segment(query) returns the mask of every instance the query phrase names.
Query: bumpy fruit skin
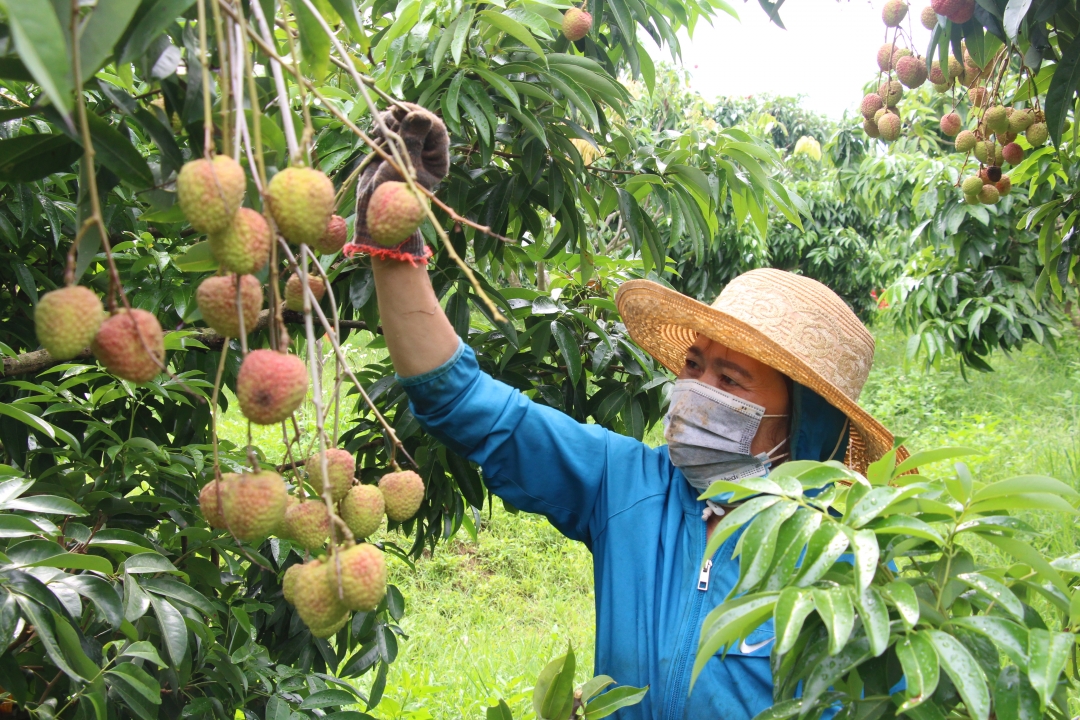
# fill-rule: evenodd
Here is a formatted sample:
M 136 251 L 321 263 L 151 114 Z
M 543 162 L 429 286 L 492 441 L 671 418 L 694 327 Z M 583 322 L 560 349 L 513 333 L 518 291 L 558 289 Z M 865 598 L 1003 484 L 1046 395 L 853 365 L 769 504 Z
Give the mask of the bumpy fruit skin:
M 965 204 L 973 205 L 977 205 L 981 204 L 981 203 L 977 194 L 973 195 L 969 195 L 965 194 L 963 196 Z
M 110 373 L 131 382 L 144 383 L 156 377 L 160 371 L 160 365 L 164 363 L 165 353 L 162 328 L 157 319 L 149 312 L 140 309 L 124 310 L 103 321 L 91 345 L 94 354 Z M 151 353 L 145 352 L 143 341 Z
M 331 521 L 325 503 L 320 500 L 307 500 L 291 506 L 285 512 L 284 524 L 285 534 L 288 538 L 308 550 L 317 550 L 324 545 L 329 535 Z
M 332 183 L 324 173 L 310 168 L 291 167 L 280 172 L 272 178 L 267 188 L 267 199 L 271 213 L 282 235 L 291 243 L 313 245 L 322 238 L 335 208 L 335 191 Z
M 263 471 L 258 473 L 228 474 L 224 476 L 224 483 L 221 489 L 223 513 L 228 529 L 240 540 L 246 542 L 256 542 L 265 539 L 280 527 L 288 502 L 288 492 L 280 475 L 271 471 Z
M 894 141 L 899 138 L 901 130 L 901 120 L 898 115 L 891 113 L 887 113 L 878 120 L 877 124 L 881 139 L 890 142 Z
M 302 564 L 297 563 L 289 566 L 286 570 L 282 578 L 282 591 L 284 599 L 291 605 L 294 604 L 295 595 L 299 579 L 302 574 Z
M 1018 134 L 1025 131 L 1034 123 L 1035 119 L 1034 113 L 1029 109 L 1016 109 L 1009 118 L 1009 132 Z
M 978 198 L 982 204 L 990 205 L 995 204 L 1000 201 L 1000 194 L 995 185 L 989 184 L 985 184 L 978 194 Z
M 878 93 L 881 97 L 885 105 L 890 108 L 895 107 L 903 95 L 903 87 L 899 81 L 893 80 L 881 84 L 878 89 Z
M 1008 132 L 1009 126 L 1009 119 L 1006 110 L 1003 106 L 998 105 L 990 108 L 985 112 L 984 121 L 986 127 L 996 134 Z
M 985 105 L 988 95 L 987 90 L 983 87 L 971 87 L 968 91 L 969 102 L 976 107 L 980 107 Z
M 950 55 L 948 61 L 948 74 L 949 80 L 953 80 L 957 78 L 963 78 L 965 71 L 963 63 L 954 57 Z
M 906 56 L 899 59 L 896 64 L 896 70 L 897 76 L 902 84 L 907 87 L 913 89 L 920 87 L 927 81 L 927 72 L 925 64 L 922 60 L 911 56 Z
M 230 225 L 222 232 L 208 234 L 208 240 L 212 255 L 222 268 L 233 273 L 247 274 L 259 272 L 267 263 L 272 239 L 268 224 L 261 214 L 249 208 L 240 208 Z
M 355 459 L 352 454 L 345 450 L 337 448 L 326 449 L 326 464 L 332 499 L 336 502 L 345 497 L 352 485 L 355 471 Z M 324 489 L 324 480 L 321 457 L 318 452 L 309 457 L 305 464 L 310 484 L 320 496 Z
M 955 142 L 956 151 L 967 153 L 974 149 L 977 143 L 977 139 L 974 133 L 968 130 L 963 130 L 957 136 Z
M 576 7 L 572 7 L 565 12 L 562 19 L 562 32 L 565 37 L 573 43 L 585 37 L 591 29 L 593 21 L 591 14 Z
M 932 83 L 932 86 L 937 93 L 943 94 L 948 92 L 951 86 L 947 83 Z
M 1019 144 L 1013 142 L 1005 145 L 1002 149 L 1002 155 L 1005 161 L 1011 165 L 1018 165 L 1024 159 L 1024 152 L 1022 148 Z
M 398 522 L 403 522 L 413 517 L 418 510 L 423 500 L 425 490 L 421 478 L 414 471 L 401 471 L 387 474 L 382 477 L 379 482 L 379 487 L 384 497 L 386 514 L 389 519 Z
M 224 481 L 211 480 L 201 490 L 199 499 L 200 509 L 210 527 L 216 529 L 224 529 L 226 526 L 224 515 L 219 508 L 219 491 L 224 485 Z
M 877 138 L 881 136 L 876 122 L 874 119 L 865 119 L 863 123 L 863 128 L 867 135 L 872 138 Z
M 876 93 L 870 93 L 865 96 L 861 102 L 860 107 L 860 111 L 865 119 L 873 119 L 876 112 L 884 106 L 881 96 Z
M 354 485 L 342 500 L 340 506 L 342 518 L 356 538 L 366 538 L 375 532 L 381 524 L 385 511 L 385 502 L 381 490 L 373 485 Z
M 306 365 L 299 357 L 267 349 L 250 351 L 243 361 L 237 377 L 236 393 L 242 414 L 254 423 L 261 425 L 271 425 L 286 419 L 299 407 L 307 393 L 309 382 Z
M 200 284 L 196 292 L 196 301 L 204 320 L 210 328 L 221 335 L 229 337 L 240 337 L 240 326 L 236 305 L 236 275 L 209 277 Z M 240 280 L 241 306 L 243 310 L 244 330 L 249 334 L 257 323 L 259 314 L 263 304 L 263 289 L 257 278 L 252 275 L 241 275 Z
M 937 15 L 932 6 L 927 6 L 920 12 L 920 20 L 923 27 L 929 30 L 933 30 L 937 24 L 938 20 Z
M 294 606 L 301 618 L 315 637 L 329 637 L 334 632 L 331 628 L 338 626 L 342 619 L 348 617 L 348 609 L 339 598 L 336 580 L 332 585 L 329 577 L 335 574 L 332 565 L 313 560 L 301 566 L 296 576 L 295 586 L 291 593 Z
M 900 0 L 889 0 L 883 8 L 882 15 L 882 19 L 886 27 L 893 28 L 898 27 L 908 12 L 908 5 Z
M 303 310 L 303 292 L 302 285 L 299 275 L 293 274 L 286 283 L 284 304 L 287 309 L 299 312 Z M 326 290 L 325 283 L 320 276 L 308 274 L 308 283 L 317 302 L 321 300 L 324 295 Z
M 347 241 L 347 224 L 344 218 L 335 214 L 330 217 L 326 229 L 321 237 L 312 244 L 315 250 L 324 254 L 331 254 L 340 250 L 344 246 Z
M 892 43 L 887 43 L 880 47 L 877 56 L 877 63 L 882 72 L 888 72 L 894 69 L 900 58 L 911 55 L 911 51 L 906 48 L 898 48 Z
M 57 360 L 67 360 L 74 357 L 90 344 L 105 318 L 105 312 L 101 301 L 93 291 L 83 286 L 73 285 L 48 292 L 41 297 L 34 311 L 35 329 L 39 343 Z
M 386 593 L 387 570 L 383 553 L 372 545 L 364 543 L 354 546 L 340 553 L 341 573 L 341 587 L 344 597 L 344 603 L 351 609 L 361 611 L 372 611 L 379 605 Z M 332 590 L 336 590 L 335 573 L 332 569 L 327 574 Z
M 984 183 L 980 177 L 974 176 L 965 179 L 962 184 L 961 188 L 963 193 L 967 195 L 977 195 Z
M 998 191 L 1000 196 L 1006 196 L 1011 190 L 1011 179 L 1007 176 L 1002 176 L 995 184 L 995 186 Z
M 932 84 L 934 84 L 936 90 L 938 85 L 949 85 L 949 80 L 942 71 L 938 60 L 933 60 L 928 77 Z
M 931 6 L 936 14 L 945 16 L 947 17 L 957 11 L 962 4 L 963 0 L 931 0 Z
M 942 132 L 949 137 L 954 137 L 960 132 L 962 125 L 961 119 L 959 115 L 955 113 L 948 113 L 942 117 L 939 124 Z
M 1037 148 L 1045 144 L 1048 138 L 1048 129 L 1044 122 L 1035 122 L 1025 131 L 1025 137 L 1032 146 Z
M 241 205 L 245 190 L 246 178 L 242 167 L 230 157 L 218 154 L 213 160 L 199 159 L 188 162 L 181 168 L 176 181 L 178 200 L 184 215 L 195 230 L 205 233 L 219 233 L 227 228 Z
M 984 163 L 988 162 L 988 160 L 992 162 L 993 154 L 993 143 L 988 141 L 978 141 L 974 147 L 975 158 Z
M 425 216 L 424 206 L 404 182 L 388 181 L 378 186 L 371 196 L 367 210 L 367 220 L 370 237 L 376 243 L 385 247 L 392 247 L 406 240 L 416 229 Z
M 957 25 L 965 23 L 970 20 L 973 16 L 975 8 L 975 0 L 963 0 L 952 14 L 948 16 L 948 19 Z

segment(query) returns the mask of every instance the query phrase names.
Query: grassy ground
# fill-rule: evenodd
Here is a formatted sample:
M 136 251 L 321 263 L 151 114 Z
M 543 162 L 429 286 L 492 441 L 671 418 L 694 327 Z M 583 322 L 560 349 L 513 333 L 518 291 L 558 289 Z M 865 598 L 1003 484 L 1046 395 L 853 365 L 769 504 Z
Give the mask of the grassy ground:
M 391 568 L 392 579 L 402 590 L 408 602 L 403 627 L 410 636 L 389 674 L 386 697 L 378 709 L 380 719 L 477 718 L 500 696 L 510 702 L 515 718 L 531 718 L 530 689 L 542 666 L 573 642 L 580 668 L 592 668 L 593 603 L 591 558 L 582 546 L 563 539 L 541 518 L 520 514 L 513 517 L 497 506 L 475 544 L 465 534 L 441 547 L 434 557 L 420 560 L 415 573 L 396 561 Z M 972 446 L 985 452 L 968 463 L 978 478 L 989 481 L 1021 474 L 1049 474 L 1080 488 L 1080 343 L 1073 337 L 1055 354 L 1034 346 L 1012 357 L 996 356 L 994 374 L 970 374 L 967 382 L 955 369 L 928 372 L 904 366 L 904 338 L 882 333 L 878 339 L 877 361 L 861 402 L 915 450 L 952 445 Z M 1058 554 L 1076 551 L 1078 537 L 1074 524 L 1066 518 L 1038 518 L 1049 551 Z M 224 425 L 229 432 L 243 433 L 236 415 L 231 412 Z M 357 359 L 372 357 L 357 346 Z M 652 432 L 648 438 L 658 442 L 660 433 Z

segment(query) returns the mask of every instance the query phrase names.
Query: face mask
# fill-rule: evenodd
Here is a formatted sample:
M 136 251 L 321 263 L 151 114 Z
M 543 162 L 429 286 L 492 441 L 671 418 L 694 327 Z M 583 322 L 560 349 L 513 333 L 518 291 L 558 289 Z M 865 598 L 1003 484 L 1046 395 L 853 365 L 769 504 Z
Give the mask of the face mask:
M 788 453 L 773 454 L 787 442 L 786 438 L 772 450 L 756 455 L 750 454 L 750 446 L 762 419 L 768 417 L 786 417 L 786 415 L 766 415 L 763 407 L 696 380 L 677 380 L 671 395 L 669 409 L 664 419 L 665 434 L 672 463 L 680 469 L 694 488 L 701 491 L 717 480 L 737 481 L 745 478 L 765 476 L 772 461 L 785 457 Z

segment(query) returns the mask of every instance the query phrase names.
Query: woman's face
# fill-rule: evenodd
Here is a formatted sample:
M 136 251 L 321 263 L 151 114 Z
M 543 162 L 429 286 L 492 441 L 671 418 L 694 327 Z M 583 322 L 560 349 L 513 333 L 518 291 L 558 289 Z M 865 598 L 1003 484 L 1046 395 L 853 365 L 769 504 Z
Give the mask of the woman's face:
M 766 415 L 790 415 L 790 396 L 788 380 L 783 374 L 759 361 L 729 348 L 704 336 L 699 335 L 697 340 L 687 351 L 686 362 L 678 378 L 697 380 L 764 407 Z M 790 417 L 767 418 L 762 420 L 757 433 L 751 444 L 751 453 L 756 454 L 770 450 L 787 437 L 790 425 Z

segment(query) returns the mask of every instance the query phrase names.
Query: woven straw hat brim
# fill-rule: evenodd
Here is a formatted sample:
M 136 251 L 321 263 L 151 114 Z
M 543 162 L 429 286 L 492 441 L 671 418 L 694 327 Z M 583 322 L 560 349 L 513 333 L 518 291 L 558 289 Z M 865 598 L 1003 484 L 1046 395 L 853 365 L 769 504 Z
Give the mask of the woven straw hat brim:
M 669 370 L 677 374 L 684 368 L 686 351 L 697 339 L 698 333 L 761 362 L 781 372 L 793 380 L 813 390 L 847 416 L 860 437 L 852 437 L 853 443 L 863 442 L 869 463 L 877 460 L 892 448 L 894 440 L 892 435 L 882 424 L 839 389 L 802 360 L 750 324 L 652 281 L 634 280 L 623 284 L 617 293 L 616 304 L 632 339 Z

